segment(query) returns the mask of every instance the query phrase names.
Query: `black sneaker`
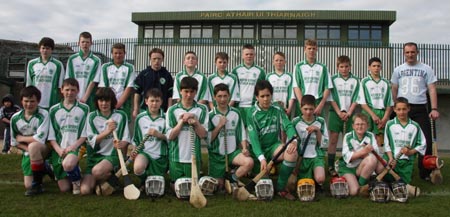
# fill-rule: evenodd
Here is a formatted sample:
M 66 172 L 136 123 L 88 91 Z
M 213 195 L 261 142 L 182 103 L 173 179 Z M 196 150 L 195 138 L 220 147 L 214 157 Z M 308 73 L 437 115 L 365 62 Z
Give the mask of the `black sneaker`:
M 43 190 L 41 185 L 36 185 L 34 186 L 33 186 L 30 188 L 26 190 L 25 195 L 26 196 L 32 196 L 37 195 L 43 193 Z
M 338 175 L 335 169 L 333 168 L 335 167 L 329 167 L 328 170 L 329 175 L 332 177 L 337 177 Z
M 51 180 L 55 180 L 56 182 L 56 180 L 52 167 L 48 162 L 49 161 L 44 161 L 44 173 L 49 176 Z

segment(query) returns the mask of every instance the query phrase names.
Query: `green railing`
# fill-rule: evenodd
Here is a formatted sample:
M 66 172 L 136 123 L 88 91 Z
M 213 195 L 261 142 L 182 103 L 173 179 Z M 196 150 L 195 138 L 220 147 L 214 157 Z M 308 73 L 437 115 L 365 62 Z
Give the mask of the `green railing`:
M 165 60 L 164 65 L 173 73 L 180 71 L 183 66 L 183 56 L 186 51 L 194 51 L 198 54 L 199 62 L 198 68 L 208 75 L 215 71 L 214 56 L 216 52 L 223 51 L 228 53 L 230 57 L 229 69 L 241 63 L 241 46 L 247 43 L 254 44 L 256 52 L 256 63 L 266 69 L 266 71 L 272 71 L 272 56 L 274 52 L 279 51 L 285 52 L 287 57 L 287 70 L 292 71 L 296 63 L 304 59 L 303 46 L 303 42 L 295 40 L 264 40 L 242 39 L 166 39 L 162 38 L 156 39 L 118 38 L 116 39 L 108 39 L 94 40 L 92 50 L 103 55 L 105 60 L 111 60 L 111 48 L 114 43 L 121 43 L 125 44 L 127 53 L 126 59 L 135 65 L 137 71 L 141 71 L 149 64 L 148 53 L 153 47 L 159 47 L 165 51 Z M 367 42 L 356 43 L 341 43 L 333 41 L 334 42 L 319 42 L 319 49 L 317 59 L 327 65 L 331 74 L 336 73 L 335 60 L 340 55 L 348 55 L 352 61 L 352 72 L 360 77 L 366 76 L 367 72 L 367 63 L 369 58 L 376 56 L 380 57 L 383 62 L 383 76 L 389 78 L 394 68 L 404 62 L 402 51 L 403 43 L 392 43 L 387 46 L 381 46 L 380 44 Z M 446 44 L 419 44 L 419 60 L 429 65 L 434 69 L 440 84 L 450 87 L 450 75 L 449 71 L 450 61 L 450 45 Z M 75 51 L 79 50 L 77 42 L 64 44 L 70 47 Z

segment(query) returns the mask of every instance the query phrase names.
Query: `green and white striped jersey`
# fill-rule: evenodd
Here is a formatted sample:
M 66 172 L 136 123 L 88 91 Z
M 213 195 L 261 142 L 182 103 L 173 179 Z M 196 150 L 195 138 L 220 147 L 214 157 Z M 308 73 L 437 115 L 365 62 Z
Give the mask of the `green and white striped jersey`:
M 295 99 L 295 96 L 293 92 L 293 78 L 291 74 L 287 72 L 282 73 L 284 74 L 279 75 L 275 72 L 271 72 L 266 76 L 266 80 L 270 82 L 273 87 L 273 93 L 272 100 L 275 102 L 281 101 L 287 109 L 289 105 L 289 100 L 294 99 Z
M 86 137 L 85 125 L 86 119 L 89 113 L 89 108 L 85 103 L 76 102 L 69 110 L 64 107 L 62 102 L 61 102 L 51 107 L 49 112 L 50 122 L 48 140 L 53 140 L 57 142 L 63 149 L 73 144 L 77 140 L 82 137 Z
M 191 148 L 195 143 L 195 153 L 198 160 L 201 156 L 201 139 L 194 132 L 194 135 L 191 135 L 188 124 L 184 124 L 178 136 L 173 140 L 169 140 L 169 161 L 177 162 L 182 163 L 191 163 Z M 177 124 L 182 114 L 187 113 L 193 113 L 206 131 L 208 128 L 208 113 L 207 108 L 205 105 L 194 102 L 191 108 L 184 108 L 180 102 L 168 108 L 167 112 L 166 125 L 166 137 L 168 138 L 172 131 L 172 130 Z M 191 136 L 194 136 L 194 144 L 191 144 Z
M 247 68 L 244 64 L 240 64 L 240 65 L 233 69 L 232 73 L 236 75 L 238 79 L 239 83 L 240 97 L 239 107 L 250 107 L 255 103 L 254 91 L 257 81 L 265 79 L 265 73 L 264 69 L 254 64 L 251 67 Z
M 116 99 L 120 99 L 126 88 L 129 87 L 134 88 L 134 82 L 136 75 L 133 65 L 126 62 L 119 66 L 116 66 L 113 62 L 109 62 L 102 65 L 102 71 L 100 79 L 99 87 L 110 87 L 115 93 Z
M 293 84 L 293 88 L 298 87 L 301 91 L 303 96 L 306 95 L 312 95 L 318 100 L 322 99 L 323 93 L 326 89 L 330 89 L 333 88 L 333 84 L 332 84 L 330 75 L 325 65 L 317 62 L 312 65 L 308 64 L 309 63 L 305 60 L 296 65 L 293 77 L 294 79 Z
M 363 149 L 366 143 L 370 145 L 372 145 L 374 151 L 375 150 L 379 155 L 380 153 L 375 136 L 372 132 L 367 131 L 361 140 L 359 140 L 355 131 L 354 130 L 344 135 L 343 141 L 342 150 L 342 155 L 343 159 L 346 163 L 347 167 L 351 168 L 355 168 L 356 167 L 360 164 L 363 159 L 359 158 L 351 161 L 351 158 L 353 154 L 361 149 Z
M 359 78 L 350 73 L 347 79 L 343 78 L 340 73 L 335 74 L 337 75 L 332 76 L 332 83 L 334 88 L 331 91 L 330 97 L 329 97 L 328 101 L 335 101 L 339 107 L 340 111 L 348 111 L 352 103 L 356 103 L 359 95 L 359 85 L 360 87 Z
M 312 133 L 309 140 L 303 155 L 303 158 L 314 158 L 323 155 L 323 151 L 319 150 L 328 148 L 329 140 L 328 129 L 325 122 L 324 118 L 320 117 L 315 117 L 312 122 L 308 122 L 304 120 L 301 116 L 297 116 L 299 117 L 294 118 L 292 122 L 298 136 L 298 151 L 300 153 L 302 152 L 303 144 L 308 134 L 306 128 L 310 126 L 315 126 L 319 128 L 322 134 L 321 141 L 317 141 L 316 133 Z
M 384 146 L 386 152 L 391 152 L 393 157 L 397 155 L 404 146 L 410 145 L 410 149 L 415 149 L 419 154 L 424 155 L 426 150 L 426 140 L 423 132 L 417 122 L 416 122 L 411 119 L 410 118 L 405 126 L 401 124 L 397 117 L 393 119 L 388 121 L 386 124 L 384 136 Z M 414 161 L 416 155 L 407 156 L 403 155 L 399 159 L 406 159 L 412 161 Z
M 133 145 L 138 146 L 142 142 L 144 137 L 146 136 L 149 129 L 154 129 L 161 133 L 165 134 L 165 118 L 164 113 L 161 109 L 159 117 L 152 118 L 148 110 L 142 112 L 137 116 L 135 121 L 133 141 Z M 162 157 L 167 157 L 168 153 L 168 146 L 167 141 L 158 138 L 153 136 L 152 136 L 144 143 L 144 147 L 142 150 L 154 159 L 158 159 Z
M 179 99 L 181 98 L 180 93 L 181 92 L 180 87 L 180 83 L 183 78 L 189 76 L 195 78 L 198 82 L 198 88 L 196 96 L 194 100 L 197 101 L 204 100 L 211 101 L 208 88 L 208 80 L 206 76 L 203 73 L 196 69 L 193 75 L 189 75 L 189 74 L 184 68 L 182 71 L 178 72 L 175 78 L 173 93 L 172 99 Z
M 293 137 L 296 133 L 294 128 L 291 122 L 288 118 L 284 111 L 279 107 L 273 104 L 269 108 L 268 110 L 264 110 L 259 107 L 257 102 L 250 110 L 247 116 L 248 120 L 247 121 L 248 126 L 247 127 L 251 146 L 254 153 L 260 161 L 264 159 L 263 154 L 266 149 L 280 143 L 279 133 L 282 128 L 286 133 L 289 138 Z
M 96 144 L 97 136 L 106 129 L 107 121 L 111 119 L 115 121 L 117 124 L 116 130 L 119 140 L 124 141 L 130 142 L 130 138 L 128 126 L 128 121 L 126 115 L 123 111 L 119 110 L 113 110 L 109 117 L 105 117 L 97 110 L 89 113 L 86 125 L 87 142 L 93 149 L 95 154 L 99 154 L 105 156 L 109 156 L 116 153 L 113 143 L 114 138 L 112 133 L 105 138 L 99 143 Z
M 29 136 L 33 136 L 33 139 L 43 144 L 45 144 L 48 135 L 49 123 L 48 113 L 46 109 L 38 108 L 32 116 L 27 121 L 25 118 L 25 112 L 26 111 L 22 110 L 12 116 L 10 125 L 11 129 L 11 146 L 16 146 L 19 144 L 16 140 L 16 135 Z
M 74 54 L 70 56 L 67 62 L 66 73 L 65 78 L 74 78 L 78 81 L 79 85 L 79 90 L 78 99 L 81 99 L 85 94 L 86 90 L 88 86 L 91 82 L 99 83 L 101 74 L 101 60 L 95 55 L 91 52 L 89 54 L 86 58 L 83 59 L 83 51 L 80 50 L 79 53 Z M 96 93 L 91 93 L 92 96 Z
M 209 130 L 208 128 L 209 136 L 209 143 L 208 150 L 209 152 L 218 154 L 225 155 L 225 153 L 229 154 L 238 149 L 241 142 L 247 138 L 246 133 L 243 122 L 240 115 L 239 110 L 233 107 L 228 107 L 228 110 L 226 114 L 222 114 L 217 108 L 215 108 L 209 112 Z M 211 133 L 215 128 L 218 124 L 221 116 L 226 116 L 227 121 L 224 127 L 214 140 L 211 141 Z M 225 152 L 225 145 L 224 147 L 225 137 L 227 141 L 227 149 Z
M 210 95 L 210 101 L 214 102 L 215 105 L 214 94 L 214 87 L 218 84 L 223 83 L 227 85 L 228 86 L 231 98 L 230 100 L 232 101 L 239 102 L 240 100 L 240 94 L 239 85 L 237 77 L 233 74 L 229 74 L 227 71 L 224 77 L 220 77 L 217 72 L 213 74 L 211 74 L 208 78 L 208 83 Z
M 52 57 L 50 57 L 47 63 L 43 63 L 41 57 L 29 61 L 27 68 L 26 79 L 26 86 L 32 85 L 37 87 L 41 92 L 41 98 L 39 106 L 45 109 L 49 109 L 53 105 L 60 101 L 60 93 L 58 88 L 60 88 L 62 84 L 64 77 L 64 68 L 62 62 Z
M 358 104 L 366 104 L 372 109 L 379 109 L 383 110 L 389 107 L 394 105 L 392 97 L 392 92 L 390 82 L 384 78 L 380 78 L 380 80 L 376 81 L 369 75 L 361 81 L 360 91 L 358 99 Z

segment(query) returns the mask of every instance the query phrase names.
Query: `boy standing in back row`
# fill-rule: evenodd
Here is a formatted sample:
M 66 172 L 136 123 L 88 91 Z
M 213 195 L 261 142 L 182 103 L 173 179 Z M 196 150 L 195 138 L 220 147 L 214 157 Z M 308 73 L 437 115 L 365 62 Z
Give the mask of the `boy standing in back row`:
M 255 92 L 255 86 L 258 81 L 265 79 L 265 73 L 264 69 L 258 66 L 254 63 L 255 59 L 255 49 L 253 45 L 247 44 L 242 47 L 242 55 L 243 63 L 238 66 L 232 70 L 232 73 L 236 75 L 238 79 L 239 83 L 240 96 L 239 109 L 245 124 L 246 125 L 247 118 L 246 118 L 248 110 L 252 107 L 255 101 L 254 90 Z
M 90 50 L 92 43 L 92 35 L 88 32 L 82 32 L 79 36 L 79 41 L 78 43 L 80 48 L 79 52 L 70 56 L 67 62 L 66 73 L 65 78 L 73 78 L 77 80 L 80 86 L 79 90 L 78 97 L 79 102 L 85 103 L 90 106 L 90 110 L 95 110 L 95 106 L 94 97 L 97 86 L 100 80 L 101 68 L 101 60 Z
M 40 57 L 34 59 L 29 61 L 27 68 L 26 75 L 26 86 L 34 85 L 41 92 L 42 96 L 40 100 L 39 106 L 47 110 L 53 105 L 60 101 L 60 92 L 59 88 L 61 87 L 64 76 L 64 68 L 62 63 L 58 60 L 52 57 L 52 53 L 54 49 L 55 45 L 54 40 L 47 37 L 43 37 L 39 43 Z
M 323 109 L 330 93 L 330 89 L 334 87 L 333 86 L 331 80 L 327 67 L 323 64 L 319 63 L 316 59 L 317 53 L 317 41 L 311 39 L 307 39 L 304 46 L 305 60 L 299 63 L 295 66 L 293 87 L 295 95 L 299 104 L 300 104 L 302 96 L 309 94 L 314 96 L 316 100 L 316 108 L 313 114 L 321 115 Z

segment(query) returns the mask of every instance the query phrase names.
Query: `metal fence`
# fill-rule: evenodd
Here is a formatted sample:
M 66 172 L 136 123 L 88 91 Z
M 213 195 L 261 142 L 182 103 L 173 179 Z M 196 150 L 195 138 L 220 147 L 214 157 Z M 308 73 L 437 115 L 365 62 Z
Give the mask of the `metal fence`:
M 242 39 L 231 39 L 227 40 L 223 39 L 214 41 L 198 39 L 188 39 L 181 41 L 175 41 L 172 39 L 157 39 L 120 38 L 116 39 L 108 39 L 94 40 L 92 50 L 104 55 L 106 60 L 111 60 L 111 48 L 114 43 L 121 43 L 125 44 L 127 53 L 126 58 L 130 63 L 134 64 L 137 71 L 145 69 L 149 63 L 148 54 L 153 47 L 159 47 L 165 51 L 165 58 L 164 65 L 174 74 L 183 69 L 183 60 L 185 51 L 195 51 L 198 57 L 198 69 L 207 75 L 211 74 L 215 71 L 214 60 L 215 53 L 220 51 L 228 53 L 230 57 L 229 64 L 229 69 L 241 63 L 241 46 L 248 43 L 255 45 L 256 57 L 255 63 L 266 69 L 268 72 L 273 70 L 272 63 L 272 55 L 277 51 L 283 51 L 286 55 L 286 69 L 291 72 L 294 68 L 295 64 L 304 59 L 303 42 L 290 40 L 288 41 L 266 41 Z M 402 51 L 403 47 L 403 43 L 392 43 L 388 46 L 364 45 L 358 45 L 340 44 L 335 42 L 332 44 L 319 44 L 317 60 L 327 65 L 331 74 L 336 73 L 335 61 L 338 56 L 342 55 L 346 55 L 350 57 L 352 62 L 352 72 L 360 77 L 365 77 L 367 74 L 368 59 L 375 56 L 379 57 L 383 62 L 383 67 L 382 76 L 389 78 L 394 68 L 404 62 Z M 450 64 L 450 45 L 446 44 L 418 44 L 419 50 L 419 60 L 429 65 L 434 69 L 440 83 L 446 85 L 450 85 L 450 74 L 448 68 Z M 75 51 L 79 50 L 77 42 L 64 44 L 70 47 Z

